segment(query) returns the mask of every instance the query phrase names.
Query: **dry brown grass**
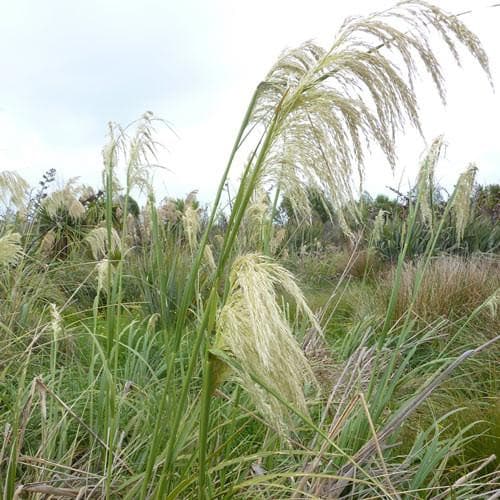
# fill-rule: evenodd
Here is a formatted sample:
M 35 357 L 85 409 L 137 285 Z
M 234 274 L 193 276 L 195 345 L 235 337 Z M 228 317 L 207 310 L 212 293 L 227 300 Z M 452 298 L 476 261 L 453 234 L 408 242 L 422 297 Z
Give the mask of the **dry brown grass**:
M 473 311 L 499 290 L 500 284 L 500 258 L 492 256 L 479 255 L 468 258 L 453 256 L 440 256 L 432 260 L 424 276 L 413 307 L 413 313 L 419 319 L 429 322 L 441 317 L 454 319 L 470 315 Z M 396 318 L 402 317 L 410 307 L 418 274 L 419 263 L 405 263 L 396 308 Z M 493 306 L 485 311 L 492 320 L 500 324 L 498 312 Z M 379 289 L 387 295 L 390 288 L 385 282 Z M 393 271 L 387 275 L 386 280 L 394 280 Z

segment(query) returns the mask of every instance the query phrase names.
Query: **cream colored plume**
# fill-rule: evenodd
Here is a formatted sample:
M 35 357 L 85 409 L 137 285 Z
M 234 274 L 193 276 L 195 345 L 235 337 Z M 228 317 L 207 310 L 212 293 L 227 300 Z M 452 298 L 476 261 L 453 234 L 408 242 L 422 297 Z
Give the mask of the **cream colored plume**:
M 178 220 L 181 214 L 177 209 L 174 199 L 166 199 L 163 203 L 158 210 L 158 214 L 161 220 L 165 223 L 175 224 Z
M 12 204 L 18 209 L 23 209 L 25 206 L 26 197 L 29 187 L 28 183 L 17 173 L 13 171 L 2 171 L 0 174 L 0 203 L 6 207 Z
M 216 267 L 216 265 L 211 246 L 207 243 L 204 248 L 203 257 L 203 261 L 206 266 L 212 271 L 215 271 Z
M 274 233 L 270 243 L 270 250 L 272 255 L 276 255 L 281 248 L 284 241 L 286 237 L 287 233 L 285 228 L 282 227 L 277 229 Z
M 270 206 L 268 193 L 261 189 L 256 189 L 253 194 L 250 202 L 244 216 L 242 223 L 243 231 L 240 236 L 243 238 L 243 248 L 253 251 L 259 248 L 261 243 L 264 226 L 269 221 Z
M 307 386 L 316 386 L 316 380 L 306 358 L 293 334 L 281 308 L 278 304 L 277 288 L 281 289 L 295 301 L 298 307 L 319 330 L 319 327 L 300 290 L 289 272 L 271 259 L 258 254 L 249 254 L 237 258 L 233 264 L 230 275 L 231 288 L 226 303 L 218 316 L 215 348 L 226 352 L 237 360 L 242 370 L 237 376 L 253 398 L 255 404 L 275 429 L 286 435 L 290 422 L 289 413 L 284 405 L 252 380 L 252 375 L 256 376 L 304 414 L 308 412 L 305 391 Z
M 116 194 L 122 190 L 117 174 L 118 164 L 124 164 L 125 170 L 127 193 L 134 188 L 148 192 L 152 191 L 152 168 L 157 159 L 156 153 L 157 143 L 154 139 L 155 130 L 154 125 L 155 119 L 152 112 L 147 111 L 140 118 L 125 128 L 116 123 L 109 123 L 109 139 L 103 150 L 104 169 L 103 174 L 105 185 L 110 181 L 112 194 Z M 129 135 L 129 133 L 133 128 L 133 133 Z
M 434 190 L 434 177 L 437 163 L 442 155 L 442 151 L 445 146 L 443 136 L 438 136 L 432 143 L 423 160 L 420 167 L 418 176 L 417 185 L 418 195 L 420 203 L 420 207 L 423 220 L 428 224 L 431 225 L 433 220 L 432 205 Z
M 102 292 L 106 292 L 107 288 L 107 284 L 108 280 L 110 267 L 112 268 L 112 263 L 111 265 L 109 259 L 103 258 L 102 260 L 98 261 L 96 265 L 97 277 L 97 296 Z
M 23 250 L 21 244 L 21 235 L 18 233 L 7 233 L 0 237 L 0 265 L 7 265 L 16 263 L 23 255 Z
M 199 211 L 190 204 L 185 208 L 182 218 L 183 227 L 187 238 L 190 250 L 193 251 L 196 247 L 198 239 L 198 235 L 200 228 L 200 218 Z
M 50 307 L 51 323 L 51 327 L 53 334 L 54 338 L 57 339 L 61 337 L 63 330 L 63 321 L 61 316 L 55 304 L 51 302 Z
M 379 242 L 382 239 L 385 222 L 385 217 L 388 212 L 382 209 L 380 209 L 375 218 L 372 231 L 372 241 L 375 243 Z
M 91 230 L 85 238 L 85 240 L 90 246 L 93 257 L 96 261 L 107 258 L 118 249 L 121 247 L 121 242 L 120 237 L 115 229 L 112 227 L 111 236 L 111 242 L 108 242 L 108 235 L 106 227 L 98 227 Z
M 53 249 L 56 242 L 56 235 L 55 231 L 51 228 L 44 236 L 42 240 L 40 245 L 40 249 L 43 255 L 45 256 L 49 256 Z
M 85 213 L 85 208 L 79 199 L 82 191 L 82 189 L 88 189 L 84 186 L 78 186 L 76 183 L 78 178 L 71 178 L 62 189 L 55 191 L 48 197 L 44 199 L 43 206 L 49 216 L 54 217 L 60 209 L 66 210 L 70 217 L 76 220 L 81 219 Z

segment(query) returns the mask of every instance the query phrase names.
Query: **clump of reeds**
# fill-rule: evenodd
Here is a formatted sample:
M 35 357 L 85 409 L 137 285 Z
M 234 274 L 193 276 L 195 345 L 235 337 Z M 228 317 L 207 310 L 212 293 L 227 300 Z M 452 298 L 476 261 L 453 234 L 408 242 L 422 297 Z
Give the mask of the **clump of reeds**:
M 466 317 L 490 298 L 500 286 L 500 263 L 494 256 L 482 255 L 477 255 L 469 258 L 458 256 L 439 256 L 432 259 L 424 275 L 416 297 L 414 299 L 414 289 L 420 269 L 421 262 L 409 262 L 404 264 L 401 283 L 397 300 L 396 317 L 401 317 L 405 315 L 410 303 L 414 300 L 413 313 L 415 317 L 425 321 L 431 322 L 439 318 L 455 318 Z M 390 274 L 380 287 L 382 291 L 388 290 L 394 278 L 393 273 Z

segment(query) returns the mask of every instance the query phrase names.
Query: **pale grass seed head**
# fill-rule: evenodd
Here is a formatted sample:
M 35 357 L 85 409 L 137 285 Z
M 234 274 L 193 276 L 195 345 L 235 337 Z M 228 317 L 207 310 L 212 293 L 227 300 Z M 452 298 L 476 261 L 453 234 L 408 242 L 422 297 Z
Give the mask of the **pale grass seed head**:
M 319 329 L 316 319 L 306 303 L 300 289 L 289 272 L 271 259 L 259 254 L 249 254 L 237 258 L 233 264 L 230 275 L 231 288 L 226 302 L 218 317 L 215 347 L 225 351 L 239 362 L 242 371 L 236 375 L 252 397 L 255 404 L 276 430 L 285 435 L 290 424 L 290 416 L 286 408 L 274 397 L 253 381 L 251 375 L 255 375 L 304 414 L 308 413 L 305 391 L 307 385 L 317 386 L 313 372 L 286 319 L 278 303 L 277 288 L 282 289 L 296 302 L 298 309 L 306 315 L 315 327 Z
M 434 194 L 434 177 L 437 164 L 442 155 L 445 144 L 443 136 L 438 136 L 432 143 L 429 149 L 422 160 L 418 175 L 417 184 L 417 191 L 420 203 L 420 208 L 422 217 L 425 222 L 430 225 L 433 219 L 432 210 L 432 198 Z
M 197 245 L 198 239 L 197 239 L 200 228 L 200 218 L 199 211 L 194 208 L 192 204 L 188 204 L 185 209 L 182 218 L 183 227 L 188 241 L 189 248 L 193 252 Z
M 498 288 L 485 302 L 485 307 L 489 310 L 490 316 L 494 321 L 498 316 L 498 310 L 500 303 L 500 288 Z
M 108 125 L 108 141 L 104 146 L 102 152 L 104 169 L 102 173 L 103 179 L 103 185 L 109 187 L 112 193 L 119 193 L 122 189 L 120 182 L 117 176 L 117 169 L 120 156 L 126 148 L 125 143 L 125 132 L 119 124 L 111 122 Z
M 193 190 L 186 196 L 185 203 L 184 201 L 185 206 L 190 206 L 195 207 L 195 206 L 197 203 L 197 198 L 198 190 Z
M 375 218 L 372 231 L 372 239 L 374 243 L 378 242 L 382 239 L 383 235 L 383 231 L 385 224 L 385 218 L 387 211 L 380 209 Z
M 81 193 L 81 187 L 76 184 L 78 178 L 71 178 L 62 189 L 55 191 L 48 197 L 44 199 L 43 206 L 50 217 L 54 217 L 60 209 L 65 210 L 72 219 L 77 220 L 81 219 L 85 214 L 85 208 L 80 201 Z
M 286 229 L 283 227 L 277 229 L 274 233 L 270 243 L 270 250 L 272 254 L 272 255 L 276 255 L 281 248 L 282 245 L 286 237 Z
M 13 171 L 2 171 L 0 174 L 0 203 L 7 208 L 9 205 L 13 205 L 20 210 L 25 208 L 25 204 L 28 191 L 29 185 L 19 174 Z
M 85 238 L 85 241 L 89 244 L 93 257 L 97 261 L 105 258 L 109 258 L 110 254 L 113 254 L 117 249 L 121 248 L 121 242 L 120 237 L 116 230 L 112 227 L 111 236 L 111 241 L 108 243 L 108 237 L 107 228 L 103 227 L 98 227 L 91 230 Z
M 258 246 L 262 238 L 262 231 L 265 223 L 268 221 L 270 209 L 269 196 L 263 189 L 257 189 L 253 194 L 250 202 L 245 212 L 242 224 L 244 230 L 242 235 L 244 239 L 244 247 L 250 249 L 256 249 Z
M 181 215 L 176 206 L 175 201 L 171 199 L 167 199 L 163 203 L 158 210 L 159 217 L 164 223 L 168 223 L 175 224 L 179 219 Z
M 203 261 L 206 266 L 212 271 L 215 271 L 216 267 L 216 265 L 211 246 L 207 243 L 204 248 L 203 257 Z
M 213 244 L 216 249 L 220 251 L 223 247 L 224 241 L 224 237 L 220 234 L 216 234 L 213 238 Z
M 42 240 L 40 245 L 40 249 L 41 253 L 45 256 L 49 256 L 54 248 L 56 241 L 57 240 L 55 231 L 51 228 L 44 236 Z
M 97 277 L 97 296 L 103 291 L 105 292 L 107 289 L 108 278 L 109 274 L 110 262 L 108 258 L 103 258 L 102 260 L 98 261 L 96 265 Z
M 3 266 L 7 265 L 14 264 L 22 257 L 23 253 L 23 249 L 21 245 L 21 234 L 13 232 L 11 233 L 7 233 L 0 237 L 0 265 Z
M 50 305 L 51 327 L 54 338 L 60 338 L 62 334 L 63 330 L 63 322 L 60 314 L 57 308 L 56 304 L 52 303 Z
M 460 175 L 455 188 L 455 192 L 452 204 L 452 208 L 455 214 L 455 219 L 457 238 L 459 243 L 463 238 L 465 229 L 469 221 L 471 210 L 472 194 L 477 168 L 475 164 L 470 164 L 465 171 Z
M 109 123 L 108 142 L 103 149 L 103 160 L 104 166 L 103 175 L 106 186 L 109 182 L 111 191 L 115 194 L 119 193 L 122 189 L 119 181 L 117 172 L 119 165 L 124 165 L 127 192 L 137 187 L 141 192 L 151 193 L 152 189 L 152 168 L 160 166 L 156 164 L 157 158 L 157 150 L 159 143 L 153 138 L 156 131 L 154 125 L 157 120 L 151 111 L 146 111 L 139 119 L 124 127 L 116 123 Z
M 143 191 L 151 192 L 152 188 L 152 175 L 151 173 L 153 162 L 157 160 L 157 152 L 156 154 L 157 143 L 154 139 L 155 130 L 154 125 L 154 117 L 152 112 L 148 111 L 140 119 L 134 135 L 131 139 L 128 146 L 127 157 L 127 184 L 129 188 L 136 187 Z

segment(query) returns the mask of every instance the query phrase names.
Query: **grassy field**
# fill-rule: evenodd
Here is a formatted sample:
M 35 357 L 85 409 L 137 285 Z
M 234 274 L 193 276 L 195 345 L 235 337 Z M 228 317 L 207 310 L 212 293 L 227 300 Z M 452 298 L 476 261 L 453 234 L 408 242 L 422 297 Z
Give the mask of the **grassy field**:
M 431 78 L 444 98 L 444 76 L 432 47 L 440 36 L 453 55 L 469 51 L 489 76 L 488 61 L 477 37 L 456 18 L 422 2 L 406 2 L 394 9 L 369 18 L 348 20 L 328 51 L 309 42 L 283 54 L 252 96 L 212 204 L 202 207 L 194 191 L 184 198 L 157 200 L 154 193 L 155 132 L 163 124 L 149 112 L 126 128 L 112 123 L 104 150 L 103 185 L 94 189 L 75 179 L 57 189 L 53 170 L 32 188 L 16 172 L 0 171 L 0 482 L 4 498 L 211 499 L 254 498 L 497 498 L 500 493 L 499 451 L 500 443 L 499 363 L 500 239 L 498 186 L 475 186 L 475 165 L 466 166 L 449 197 L 443 197 L 433 179 L 445 142 L 437 137 L 423 157 L 415 188 L 393 200 L 363 196 L 354 188 L 365 167 L 366 143 L 378 146 L 394 166 L 396 136 L 408 126 L 421 126 L 412 81 L 421 73 Z M 232 197 L 224 190 L 231 171 L 243 162 L 238 192 Z

